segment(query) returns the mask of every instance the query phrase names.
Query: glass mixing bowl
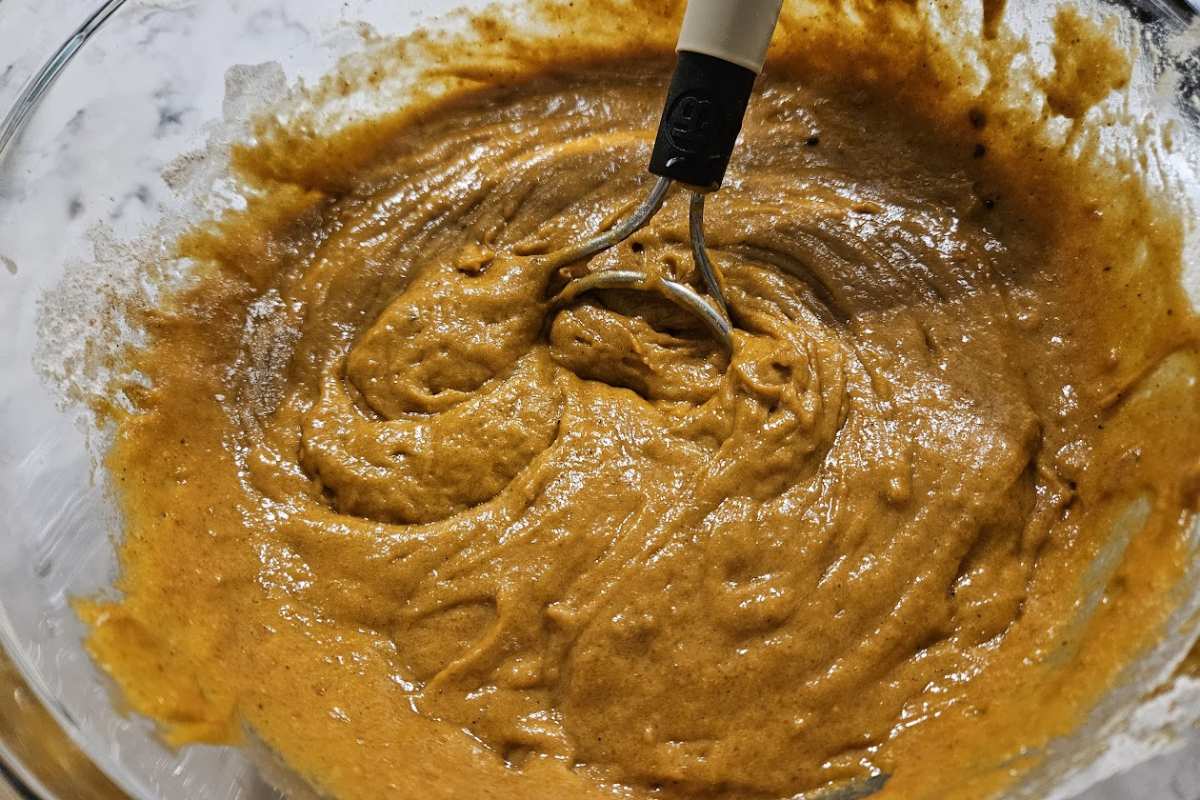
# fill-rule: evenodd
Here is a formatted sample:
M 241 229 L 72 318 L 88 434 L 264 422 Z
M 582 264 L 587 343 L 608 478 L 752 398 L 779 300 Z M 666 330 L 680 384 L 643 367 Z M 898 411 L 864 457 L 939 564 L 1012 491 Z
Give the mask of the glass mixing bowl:
M 282 796 L 288 777 L 266 755 L 215 747 L 191 747 L 175 753 L 157 739 L 150 721 L 122 713 L 111 686 L 81 649 L 82 627 L 71 610 L 69 598 L 106 591 L 115 577 L 114 535 L 120 530 L 95 466 L 97 443 L 77 413 L 46 386 L 46 376 L 71 373 L 80 382 L 84 342 L 72 336 L 74 328 L 38 317 L 39 298 L 54 288 L 83 314 L 100 306 L 70 276 L 121 256 L 121 241 L 181 209 L 161 176 L 173 158 L 203 146 L 216 120 L 246 104 L 245 81 L 278 80 L 279 72 L 228 68 L 277 61 L 288 81 L 316 79 L 361 41 L 363 22 L 385 37 L 440 23 L 439 15 L 461 5 L 483 7 L 484 0 L 107 0 L 0 0 L 0 111 L 9 110 L 9 127 L 0 129 L 0 389 L 0 800 L 21 797 L 253 800 Z M 1142 43 L 1161 40 L 1164 29 L 1187 18 L 1183 0 L 1149 0 L 1119 10 Z M 1126 786 L 1164 786 L 1200 758 L 1193 754 L 1158 763 L 1144 778 L 1094 791 L 1093 798 L 1126 796 Z M 1200 70 L 1196 54 L 1181 53 L 1175 59 L 1192 77 L 1182 99 L 1195 101 Z M 1175 640 L 1170 653 L 1180 655 L 1188 643 Z

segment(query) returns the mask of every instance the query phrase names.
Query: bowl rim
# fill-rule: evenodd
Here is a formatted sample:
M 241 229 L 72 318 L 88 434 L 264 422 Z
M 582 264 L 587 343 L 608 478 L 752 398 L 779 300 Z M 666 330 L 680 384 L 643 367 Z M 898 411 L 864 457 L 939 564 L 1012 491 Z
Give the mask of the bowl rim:
M 106 752 L 83 745 L 84 733 L 52 696 L 49 690 L 23 659 L 11 656 L 21 651 L 8 620 L 7 610 L 0 603 L 0 665 L 11 667 L 0 680 L 0 690 L 24 692 L 55 724 L 42 733 L 54 740 L 56 747 L 66 749 L 95 765 L 113 790 L 131 799 L 149 797 L 145 788 Z M 94 8 L 28 78 L 0 121 L 0 167 L 16 148 L 23 132 L 58 79 L 79 53 L 116 13 L 126 6 L 128 0 L 101 0 Z M 54 800 L 71 796 L 46 784 L 32 767 L 21 759 L 8 744 L 5 737 L 12 732 L 0 728 L 0 800 Z M 1200 15 L 1200 0 L 1109 0 L 1112 4 L 1138 14 L 1142 22 L 1160 21 L 1184 27 Z M 69 792 L 73 787 L 60 787 Z

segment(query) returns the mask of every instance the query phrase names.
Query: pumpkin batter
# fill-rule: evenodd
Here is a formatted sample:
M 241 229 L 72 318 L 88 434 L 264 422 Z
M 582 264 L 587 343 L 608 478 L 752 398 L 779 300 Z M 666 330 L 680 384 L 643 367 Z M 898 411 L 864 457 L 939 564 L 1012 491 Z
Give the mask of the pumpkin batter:
M 645 164 L 670 64 L 668 55 L 617 53 L 599 62 L 530 66 L 526 73 L 318 140 L 266 124 L 236 158 L 243 179 L 259 188 L 247 208 L 183 237 L 178 250 L 196 262 L 195 280 L 141 317 L 149 338 L 127 365 L 149 380 L 131 384 L 108 463 L 127 519 L 120 601 L 80 603 L 95 657 L 117 679 L 133 707 L 161 722 L 170 742 L 238 742 L 249 729 L 320 790 L 341 798 L 541 798 L 630 797 L 777 798 L 837 786 L 906 798 L 986 795 L 1029 763 L 1012 760 L 1070 728 L 1162 622 L 1182 562 L 1200 452 L 1197 328 L 1178 282 L 1181 228 L 1131 186 L 1007 142 L 981 109 L 949 118 L 903 108 L 887 73 L 851 81 L 852 47 L 816 72 L 780 51 L 759 84 L 725 190 L 709 199 L 707 240 L 726 278 L 737 337 L 728 358 L 692 319 L 648 293 L 599 292 L 553 314 L 545 301 L 570 274 L 627 265 L 692 280 L 685 197 L 674 193 L 649 228 L 587 264 L 560 265 L 553 254 L 616 218 L 646 192 Z M 1102 78 L 1118 87 L 1129 72 L 1107 66 Z

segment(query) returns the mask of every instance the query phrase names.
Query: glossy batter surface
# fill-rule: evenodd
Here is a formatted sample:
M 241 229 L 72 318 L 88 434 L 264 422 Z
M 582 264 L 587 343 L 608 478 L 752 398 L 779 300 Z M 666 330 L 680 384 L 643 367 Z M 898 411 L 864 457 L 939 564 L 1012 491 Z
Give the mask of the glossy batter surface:
M 420 115 L 381 120 L 323 148 L 268 134 L 238 157 L 244 172 L 267 187 L 246 211 L 185 237 L 179 248 L 199 264 L 197 281 L 145 318 L 150 344 L 130 357 L 150 387 L 135 389 L 109 461 L 127 518 L 121 602 L 82 604 L 94 651 L 137 709 L 161 721 L 173 743 L 237 741 L 247 728 L 320 789 L 338 797 L 581 798 L 616 791 L 639 797 L 781 798 L 827 786 L 877 787 L 893 797 L 982 796 L 984 776 L 1020 750 L 1068 728 L 1161 622 L 1180 559 L 1200 444 L 1195 325 L 1177 283 L 1179 231 L 1141 200 L 1114 202 L 1111 188 L 990 150 L 983 113 L 937 122 L 898 109 L 887 87 L 847 87 L 823 76 L 801 82 L 780 62 L 760 82 L 726 188 L 709 200 L 707 235 L 732 305 L 737 345 L 728 358 L 694 321 L 650 293 L 599 292 L 555 313 L 545 301 L 570 274 L 633 266 L 695 282 L 687 245 L 686 195 L 676 192 L 650 226 L 590 263 L 566 263 L 557 253 L 628 211 L 650 185 L 643 171 L 670 61 L 621 57 L 469 92 Z M 326 160 L 353 150 L 354 166 Z

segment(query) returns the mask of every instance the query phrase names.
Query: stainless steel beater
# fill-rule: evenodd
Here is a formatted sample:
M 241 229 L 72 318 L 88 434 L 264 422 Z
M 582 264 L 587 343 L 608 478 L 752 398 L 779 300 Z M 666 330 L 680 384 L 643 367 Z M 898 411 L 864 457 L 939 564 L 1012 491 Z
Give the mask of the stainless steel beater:
M 693 260 L 707 293 L 707 298 L 685 284 L 669 278 L 652 277 L 638 270 L 615 269 L 593 272 L 568 282 L 552 301 L 554 308 L 570 303 L 582 293 L 599 289 L 629 289 L 655 291 L 698 317 L 727 351 L 732 349 L 732 326 L 719 272 L 707 254 L 704 237 L 704 208 L 706 194 L 720 189 L 757 76 L 761 72 L 766 52 L 779 16 L 782 0 L 689 0 L 677 44 L 677 61 L 664 106 L 648 170 L 658 178 L 647 197 L 632 213 L 592 239 L 561 253 L 562 264 L 583 260 L 615 246 L 646 225 L 662 207 L 672 183 L 678 182 L 690 190 L 689 233 Z

